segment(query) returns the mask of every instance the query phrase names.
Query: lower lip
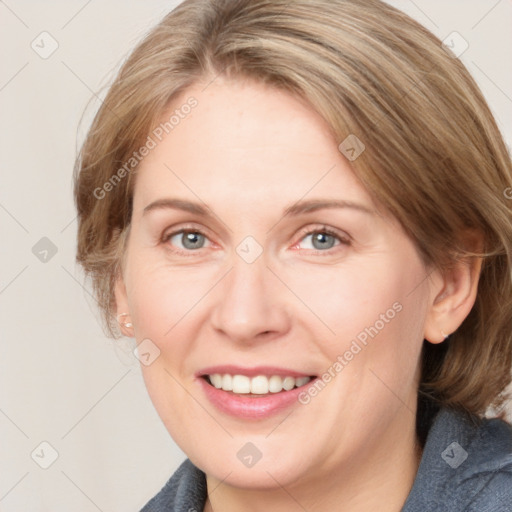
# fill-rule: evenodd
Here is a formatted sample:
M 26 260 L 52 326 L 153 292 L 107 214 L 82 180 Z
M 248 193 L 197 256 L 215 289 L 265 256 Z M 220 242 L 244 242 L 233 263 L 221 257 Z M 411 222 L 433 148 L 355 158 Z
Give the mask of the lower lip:
M 274 394 L 258 395 L 253 395 L 235 394 L 231 392 L 218 389 L 211 385 L 203 378 L 199 378 L 200 383 L 207 397 L 216 408 L 223 412 L 240 418 L 251 419 L 260 419 L 269 417 L 291 407 L 293 404 L 300 405 L 298 401 L 298 395 L 310 386 L 313 380 L 303 386 L 287 391 L 283 391 Z

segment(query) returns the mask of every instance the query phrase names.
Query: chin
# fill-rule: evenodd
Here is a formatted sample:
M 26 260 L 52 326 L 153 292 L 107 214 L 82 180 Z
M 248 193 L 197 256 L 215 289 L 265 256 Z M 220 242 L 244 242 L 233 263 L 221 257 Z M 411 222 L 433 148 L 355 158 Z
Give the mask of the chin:
M 312 456 L 306 453 L 298 446 L 271 443 L 263 437 L 254 436 L 252 439 L 246 436 L 230 439 L 228 444 L 222 446 L 216 445 L 212 452 L 211 442 L 206 446 L 195 445 L 195 450 L 187 450 L 191 447 L 182 447 L 188 455 L 191 461 L 207 475 L 234 487 L 256 490 L 271 489 L 282 486 L 290 486 L 299 481 L 303 480 L 307 474 L 308 468 L 304 466 L 304 460 L 311 460 Z

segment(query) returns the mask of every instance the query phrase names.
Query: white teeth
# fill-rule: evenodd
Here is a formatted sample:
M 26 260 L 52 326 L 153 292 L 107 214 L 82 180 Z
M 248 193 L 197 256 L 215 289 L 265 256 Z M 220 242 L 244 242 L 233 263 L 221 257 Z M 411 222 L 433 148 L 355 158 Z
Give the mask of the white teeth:
M 285 377 L 285 378 L 283 381 L 283 388 L 288 391 L 289 390 L 293 389 L 295 386 L 295 378 L 291 377 Z
M 232 391 L 235 393 L 246 394 L 251 392 L 251 381 L 249 377 L 242 375 L 234 375 L 232 379 Z
M 251 379 L 251 393 L 256 394 L 267 394 L 269 391 L 269 383 L 267 377 L 263 376 L 256 376 Z
M 214 374 L 210 376 L 210 380 L 213 386 L 219 389 L 222 388 L 222 376 L 219 374 Z
M 290 376 L 283 377 L 275 375 L 268 377 L 263 375 L 259 375 L 251 378 L 244 375 L 218 374 L 213 374 L 209 376 L 211 384 L 218 389 L 226 391 L 231 391 L 236 394 L 253 394 L 264 395 L 270 393 L 275 393 L 292 390 L 293 388 L 302 386 L 308 383 L 312 378 L 306 377 L 295 378 Z
M 228 374 L 226 374 L 222 376 L 222 386 L 221 386 L 223 390 L 230 391 L 233 389 L 232 380 L 232 376 Z
M 268 385 L 270 393 L 276 393 L 282 391 L 283 388 L 282 383 L 282 378 L 279 376 L 271 376 L 269 380 L 269 385 Z
M 300 387 L 306 384 L 311 380 L 310 377 L 303 377 L 295 379 L 295 385 L 298 387 Z

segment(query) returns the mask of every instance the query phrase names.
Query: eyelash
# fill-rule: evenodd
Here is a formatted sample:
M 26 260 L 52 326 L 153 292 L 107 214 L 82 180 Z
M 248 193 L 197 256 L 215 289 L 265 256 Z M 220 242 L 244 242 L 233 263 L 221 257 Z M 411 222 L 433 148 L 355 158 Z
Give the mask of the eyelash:
M 351 243 L 349 235 L 345 233 L 343 234 L 333 229 L 324 225 L 320 228 L 316 228 L 314 229 L 308 228 L 301 230 L 300 235 L 299 241 L 294 246 L 303 241 L 305 237 L 318 233 L 325 234 L 332 236 L 340 243 L 335 245 L 331 248 L 326 250 L 308 249 L 312 254 L 322 256 L 330 256 L 339 250 L 341 246 L 350 246 Z
M 312 251 L 315 255 L 325 256 L 330 255 L 334 252 L 341 246 L 351 246 L 351 240 L 348 234 L 342 234 L 326 226 L 322 226 L 321 228 L 312 229 L 308 228 L 301 231 L 299 241 L 293 245 L 295 246 L 304 240 L 305 237 L 311 235 L 320 233 L 330 235 L 336 238 L 340 243 L 329 249 L 325 250 L 308 249 L 308 251 Z M 191 226 L 189 227 L 185 226 L 180 229 L 169 233 L 164 233 L 161 240 L 162 243 L 167 244 L 171 238 L 178 234 L 193 233 L 199 234 L 209 240 L 208 235 L 201 229 Z M 194 250 L 188 250 L 186 251 L 174 248 L 169 250 L 174 253 L 188 257 L 194 257 L 195 255 L 200 249 Z

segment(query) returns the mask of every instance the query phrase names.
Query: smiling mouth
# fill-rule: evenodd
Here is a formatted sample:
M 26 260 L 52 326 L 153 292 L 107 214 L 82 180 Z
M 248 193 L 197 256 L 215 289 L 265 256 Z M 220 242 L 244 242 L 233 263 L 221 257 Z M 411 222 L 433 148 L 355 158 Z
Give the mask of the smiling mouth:
M 223 374 L 216 373 L 202 376 L 207 383 L 216 388 L 224 391 L 239 395 L 260 395 L 258 396 L 280 393 L 304 386 L 313 380 L 316 376 L 296 377 L 289 376 L 283 377 L 276 375 L 267 376 L 265 375 L 258 375 L 253 377 L 237 374 Z

